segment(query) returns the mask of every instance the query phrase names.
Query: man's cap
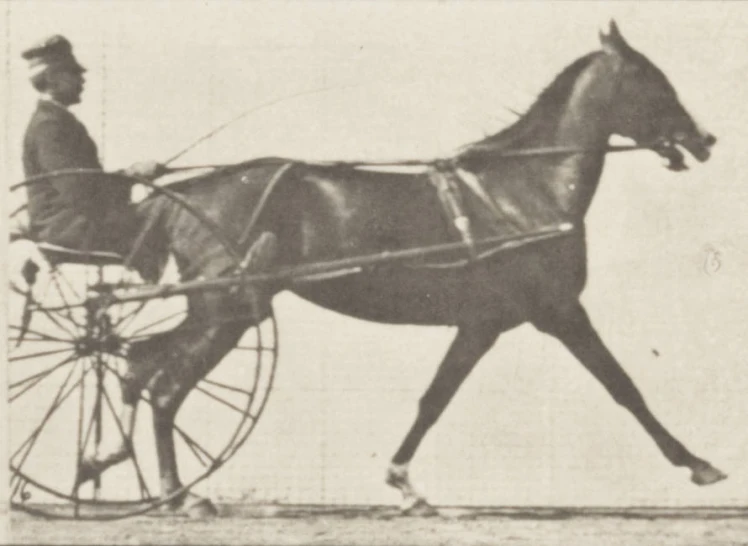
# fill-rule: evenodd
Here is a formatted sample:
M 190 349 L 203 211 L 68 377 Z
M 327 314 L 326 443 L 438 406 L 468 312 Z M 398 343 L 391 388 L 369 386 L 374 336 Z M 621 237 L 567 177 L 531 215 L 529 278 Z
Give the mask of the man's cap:
M 81 72 L 85 72 L 86 69 L 78 63 L 72 52 L 72 45 L 64 36 L 58 35 L 53 35 L 37 43 L 26 50 L 22 53 L 22 57 L 29 62 L 29 67 L 32 77 L 37 75 L 52 67 L 67 68 Z

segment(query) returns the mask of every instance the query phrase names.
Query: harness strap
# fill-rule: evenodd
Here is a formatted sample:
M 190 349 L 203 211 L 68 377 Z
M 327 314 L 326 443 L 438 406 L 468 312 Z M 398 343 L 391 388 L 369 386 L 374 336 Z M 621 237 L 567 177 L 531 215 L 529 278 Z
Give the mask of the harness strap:
M 460 179 L 478 198 L 485 207 L 490 211 L 492 215 L 498 219 L 503 215 L 497 206 L 494 200 L 482 185 L 478 177 L 473 173 L 462 168 L 456 168 L 455 173 Z
M 477 254 L 475 248 L 475 242 L 472 232 L 470 220 L 465 211 L 457 176 L 452 165 L 442 162 L 436 162 L 428 173 L 429 179 L 436 190 L 445 213 L 456 229 L 462 240 L 466 244 L 469 260 L 473 261 L 477 259 Z
M 261 214 L 264 210 L 267 203 L 271 195 L 283 177 L 293 165 L 293 162 L 289 162 L 282 165 L 275 173 L 270 181 L 265 188 L 238 242 L 240 247 L 247 242 L 258 221 Z

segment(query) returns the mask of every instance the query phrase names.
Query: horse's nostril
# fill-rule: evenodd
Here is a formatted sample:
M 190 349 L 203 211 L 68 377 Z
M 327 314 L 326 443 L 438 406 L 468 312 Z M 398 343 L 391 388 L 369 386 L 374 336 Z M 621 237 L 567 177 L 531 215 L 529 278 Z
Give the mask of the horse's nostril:
M 705 139 L 705 144 L 708 146 L 712 146 L 717 143 L 717 138 L 712 134 L 707 134 L 706 138 Z

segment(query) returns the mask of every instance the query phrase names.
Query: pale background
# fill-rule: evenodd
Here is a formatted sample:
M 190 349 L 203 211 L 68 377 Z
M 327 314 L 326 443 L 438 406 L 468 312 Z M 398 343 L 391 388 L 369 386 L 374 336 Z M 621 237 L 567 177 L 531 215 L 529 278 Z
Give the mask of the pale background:
M 666 171 L 653 153 L 641 152 L 611 156 L 589 216 L 590 280 L 583 299 L 604 339 L 640 387 L 654 411 L 687 446 L 731 475 L 727 482 L 703 490 L 689 483 L 687 471 L 671 468 L 633 418 L 627 415 L 558 343 L 525 326 L 503 336 L 462 388 L 414 458 L 413 474 L 435 504 L 706 505 L 748 504 L 748 405 L 744 337 L 747 309 L 748 223 L 745 86 L 748 81 L 748 5 L 741 3 L 429 3 L 74 2 L 10 2 L 3 4 L 3 166 L 6 186 L 21 179 L 21 138 L 35 101 L 19 52 L 48 33 L 64 33 L 73 43 L 77 57 L 89 69 L 83 103 L 74 109 L 99 144 L 105 167 L 118 168 L 140 159 L 164 160 L 220 124 L 264 102 L 322 87 L 328 91 L 293 98 L 254 113 L 183 157 L 181 164 L 231 162 L 269 154 L 316 159 L 429 158 L 496 131 L 514 118 L 505 107 L 523 111 L 563 67 L 598 46 L 597 31 L 615 16 L 625 37 L 667 74 L 694 116 L 719 138 L 712 160 L 680 175 Z M 414 417 L 417 403 L 455 332 L 447 328 L 396 327 L 366 323 L 321 310 L 288 294 L 275 299 L 281 334 L 280 372 L 266 412 L 246 447 L 207 484 L 214 498 L 317 503 L 395 503 L 398 496 L 382 483 L 386 466 Z M 716 272 L 705 264 L 716 253 L 721 265 Z

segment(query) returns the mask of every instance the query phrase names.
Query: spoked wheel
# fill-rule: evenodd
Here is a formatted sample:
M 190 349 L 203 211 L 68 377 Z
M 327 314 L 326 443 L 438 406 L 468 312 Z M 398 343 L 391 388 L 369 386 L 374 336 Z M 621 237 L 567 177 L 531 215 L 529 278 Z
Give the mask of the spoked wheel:
M 59 249 L 45 249 L 39 245 L 52 267 L 38 272 L 29 289 L 11 284 L 9 307 L 9 366 L 11 507 L 47 517 L 71 519 L 115 519 L 145 513 L 188 492 L 228 461 L 248 438 L 264 409 L 273 381 L 278 350 L 276 322 L 272 314 L 261 320 L 257 306 L 248 306 L 252 324 L 238 344 L 189 394 L 177 414 L 174 426 L 178 463 L 184 487 L 161 499 L 149 395 L 142 392 L 131 433 L 123 420 L 122 381 L 130 344 L 176 327 L 188 315 L 184 296 L 118 303 L 116 295 L 135 294 L 145 286 L 139 276 L 121 265 L 121 258 L 103 253 L 88 253 L 85 258 Z M 115 465 L 80 485 L 82 462 L 88 456 L 106 454 L 112 446 L 124 446 Z M 22 240 L 11 243 L 11 254 L 18 245 L 31 244 Z

